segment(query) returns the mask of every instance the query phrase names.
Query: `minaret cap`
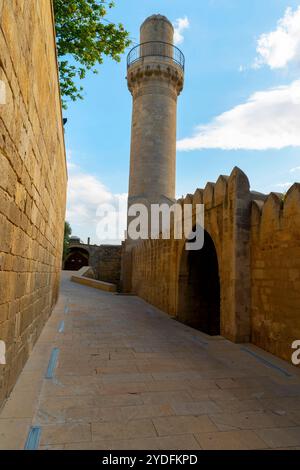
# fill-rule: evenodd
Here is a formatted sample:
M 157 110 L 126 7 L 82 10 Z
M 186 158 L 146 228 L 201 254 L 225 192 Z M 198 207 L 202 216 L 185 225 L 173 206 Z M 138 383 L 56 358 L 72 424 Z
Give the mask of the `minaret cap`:
M 140 31 L 140 43 L 153 42 L 161 42 L 166 43 L 173 44 L 174 30 L 172 23 L 163 15 L 151 15 L 145 20 L 141 26 Z
M 168 23 L 172 28 L 174 30 L 173 26 L 171 22 L 166 16 L 159 14 L 153 14 L 145 19 L 140 28 L 141 30 L 145 24 L 146 23 L 149 21 L 155 20 L 160 21 L 164 21 Z

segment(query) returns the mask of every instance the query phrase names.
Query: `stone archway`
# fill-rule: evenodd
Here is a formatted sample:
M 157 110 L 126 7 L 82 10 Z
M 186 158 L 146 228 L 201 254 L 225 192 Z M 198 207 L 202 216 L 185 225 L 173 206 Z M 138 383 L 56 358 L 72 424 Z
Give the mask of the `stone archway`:
M 76 271 L 83 267 L 84 266 L 88 266 L 89 264 L 89 252 L 83 248 L 75 247 L 70 246 L 70 251 L 64 263 L 64 269 L 67 270 L 72 270 Z
M 210 335 L 220 335 L 220 282 L 218 261 L 216 249 L 213 240 L 207 231 L 204 231 L 204 246 L 201 250 L 187 251 L 183 248 L 180 261 L 178 284 L 178 298 L 177 319 Z
M 251 193 L 248 178 L 241 170 L 235 167 L 230 176 L 220 176 L 216 183 L 208 183 L 204 189 L 197 189 L 195 193 L 177 201 L 183 208 L 183 204 L 193 204 L 193 210 L 192 215 L 185 215 L 183 210 L 182 227 L 186 223 L 196 224 L 195 204 L 204 204 L 204 226 L 214 243 L 214 247 L 217 252 L 218 270 L 218 275 L 220 279 L 220 311 L 220 335 L 232 341 L 241 343 L 250 341 L 251 325 L 251 268 L 250 259 L 251 247 L 250 228 L 251 202 L 253 197 L 260 198 L 258 193 Z M 169 241 L 165 240 L 155 240 L 151 243 L 147 241 L 133 248 L 131 271 L 131 291 L 174 317 L 189 324 L 200 324 L 187 304 L 188 290 L 188 268 L 190 259 L 185 259 L 183 255 L 188 256 L 182 251 L 185 240 L 173 238 Z M 201 264 L 199 259 L 195 266 Z

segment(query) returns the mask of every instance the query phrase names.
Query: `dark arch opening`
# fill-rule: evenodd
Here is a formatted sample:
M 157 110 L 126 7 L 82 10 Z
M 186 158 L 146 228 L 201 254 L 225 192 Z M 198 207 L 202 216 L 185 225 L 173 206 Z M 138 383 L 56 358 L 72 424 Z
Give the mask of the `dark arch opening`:
M 67 270 L 74 270 L 74 271 L 78 270 L 84 266 L 88 266 L 89 264 L 89 255 L 88 251 L 83 248 L 77 247 L 70 247 L 70 251 L 64 263 L 64 269 Z
M 205 230 L 204 237 L 204 244 L 202 249 L 190 251 L 183 249 L 180 265 L 178 292 L 178 310 L 177 319 L 209 335 L 220 335 L 220 289 L 219 272 L 217 255 L 214 243 L 210 235 Z

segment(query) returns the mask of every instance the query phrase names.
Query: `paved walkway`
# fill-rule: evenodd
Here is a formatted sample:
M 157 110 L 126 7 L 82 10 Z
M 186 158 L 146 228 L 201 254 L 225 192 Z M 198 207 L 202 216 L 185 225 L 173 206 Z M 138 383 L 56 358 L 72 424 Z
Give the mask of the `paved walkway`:
M 250 345 L 235 345 L 221 338 L 212 338 L 183 325 L 136 297 L 110 294 L 69 282 L 70 273 L 64 272 L 60 299 L 39 340 L 12 394 L 0 414 L 0 448 L 23 449 L 31 426 L 40 426 L 40 449 L 237 449 L 300 448 L 300 379 L 299 370 Z M 53 374 L 48 369 L 49 378 L 45 378 L 50 356 L 55 347 L 58 355 L 57 363 L 52 362 Z

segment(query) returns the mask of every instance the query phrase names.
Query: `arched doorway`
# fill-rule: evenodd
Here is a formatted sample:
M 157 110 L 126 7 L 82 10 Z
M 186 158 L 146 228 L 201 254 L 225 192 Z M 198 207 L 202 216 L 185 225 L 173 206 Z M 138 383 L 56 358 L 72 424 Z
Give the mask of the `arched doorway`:
M 205 230 L 204 237 L 204 244 L 201 250 L 188 251 L 184 248 L 181 256 L 178 285 L 178 300 L 177 319 L 210 335 L 220 335 L 220 287 L 218 263 L 217 255 L 214 243 L 210 235 Z
M 70 251 L 64 263 L 64 269 L 67 270 L 74 270 L 74 271 L 78 270 L 84 266 L 88 266 L 89 264 L 89 255 L 88 251 L 82 248 L 76 247 L 70 247 Z

